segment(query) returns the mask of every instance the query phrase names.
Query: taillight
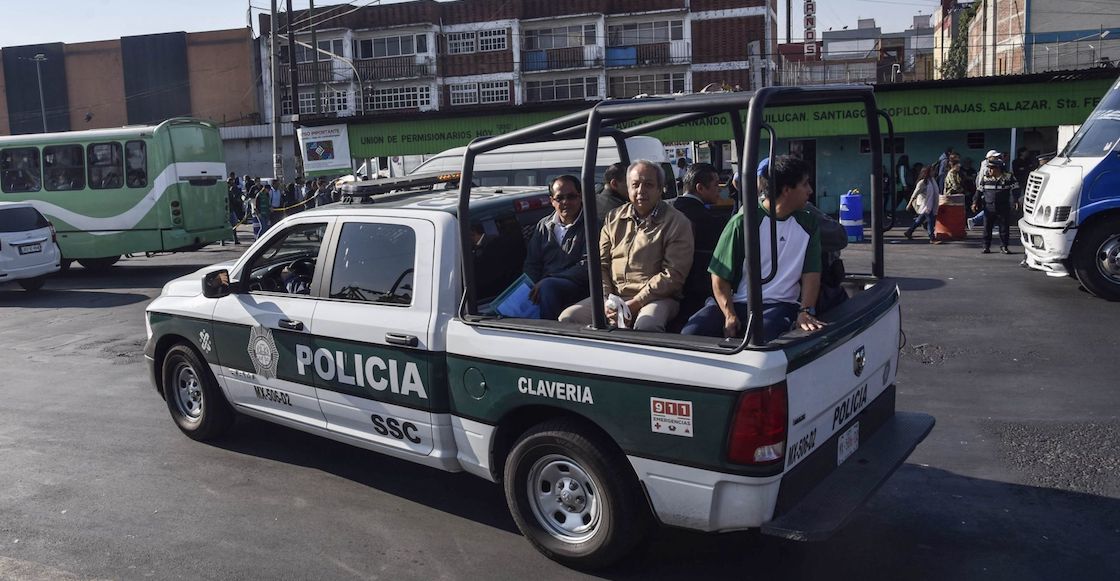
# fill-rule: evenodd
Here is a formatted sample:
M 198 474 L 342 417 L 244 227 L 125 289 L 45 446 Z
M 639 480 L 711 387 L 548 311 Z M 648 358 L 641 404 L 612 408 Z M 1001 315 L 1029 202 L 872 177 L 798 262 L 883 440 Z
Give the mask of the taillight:
M 778 384 L 744 393 L 740 396 L 729 436 L 728 459 L 733 463 L 758 465 L 778 462 L 784 459 L 788 420 L 787 389 L 784 381 Z
M 53 224 L 49 224 L 49 226 L 51 234 L 52 243 L 58 244 L 57 243 L 57 235 L 56 230 Z

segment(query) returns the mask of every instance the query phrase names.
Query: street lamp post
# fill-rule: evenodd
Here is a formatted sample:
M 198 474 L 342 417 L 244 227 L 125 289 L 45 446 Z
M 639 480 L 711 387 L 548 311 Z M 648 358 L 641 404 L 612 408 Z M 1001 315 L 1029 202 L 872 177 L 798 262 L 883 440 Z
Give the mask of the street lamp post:
M 45 134 L 47 131 L 47 120 L 45 110 L 44 94 L 42 86 L 40 64 L 48 60 L 44 53 L 38 53 L 31 59 L 35 62 L 38 86 L 38 93 L 39 97 L 42 121 L 43 131 Z

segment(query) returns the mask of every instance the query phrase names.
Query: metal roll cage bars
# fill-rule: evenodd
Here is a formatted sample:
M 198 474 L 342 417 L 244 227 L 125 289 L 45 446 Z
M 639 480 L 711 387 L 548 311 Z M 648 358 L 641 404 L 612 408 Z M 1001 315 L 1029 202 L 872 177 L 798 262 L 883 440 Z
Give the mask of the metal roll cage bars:
M 891 144 L 892 188 L 895 182 L 893 125 L 888 114 L 878 109 L 871 86 L 834 86 L 830 87 L 767 87 L 756 91 L 601 101 L 590 109 L 496 136 L 475 138 L 466 148 L 461 175 L 458 208 L 459 229 L 462 249 L 472 248 L 469 205 L 475 158 L 479 155 L 508 145 L 585 137 L 585 154 L 581 174 L 584 208 L 594 208 L 595 194 L 589 184 L 594 184 L 598 145 L 601 137 L 613 138 L 618 148 L 621 163 L 630 164 L 625 139 L 681 124 L 723 114 L 730 115 L 734 141 L 741 156 L 739 168 L 743 186 L 742 202 L 758 199 L 757 180 L 749 179 L 759 161 L 759 132 L 765 129 L 769 135 L 769 152 L 772 157 L 777 134 L 764 120 L 766 106 L 818 105 L 854 102 L 863 104 L 871 150 L 871 229 L 873 240 L 872 277 L 883 278 L 883 142 L 878 122 L 881 117 L 886 120 Z M 760 272 L 758 205 L 743 202 L 746 252 L 750 276 L 748 291 L 750 310 L 745 336 L 736 344 L 729 341 L 711 351 L 730 354 L 750 347 L 762 347 L 762 303 L 754 297 L 761 297 L 762 287 L 776 273 L 776 260 L 772 259 L 773 271 L 764 278 L 756 274 Z M 591 289 L 603 289 L 599 260 L 597 221 L 584 219 L 587 247 L 587 265 Z M 465 291 L 460 313 L 466 320 L 477 315 L 473 263 L 464 250 L 462 258 Z M 608 330 L 601 292 L 592 292 L 592 330 Z M 617 125 L 650 116 L 663 116 L 625 129 Z M 776 224 L 771 220 L 771 236 L 776 238 Z

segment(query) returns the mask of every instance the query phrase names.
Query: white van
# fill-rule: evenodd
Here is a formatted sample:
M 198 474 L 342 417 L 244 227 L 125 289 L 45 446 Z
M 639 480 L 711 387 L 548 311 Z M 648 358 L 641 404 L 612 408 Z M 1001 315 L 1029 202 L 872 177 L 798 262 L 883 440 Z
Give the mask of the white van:
M 484 187 L 519 186 L 545 186 L 556 176 L 567 174 L 580 176 L 585 148 L 583 139 L 513 145 L 480 155 L 474 165 L 474 184 Z M 676 191 L 672 184 L 674 174 L 660 140 L 647 136 L 634 136 L 626 139 L 630 160 L 645 159 L 659 163 L 665 171 L 671 194 Z M 462 167 L 465 147 L 458 147 L 444 151 L 420 165 L 412 173 L 459 171 Z M 597 184 L 608 166 L 620 160 L 614 140 L 610 138 L 602 138 L 599 145 L 596 173 Z
M 10 281 L 18 282 L 26 291 L 37 291 L 43 286 L 46 275 L 61 270 L 61 257 L 53 225 L 29 202 L 0 202 L 0 283 Z

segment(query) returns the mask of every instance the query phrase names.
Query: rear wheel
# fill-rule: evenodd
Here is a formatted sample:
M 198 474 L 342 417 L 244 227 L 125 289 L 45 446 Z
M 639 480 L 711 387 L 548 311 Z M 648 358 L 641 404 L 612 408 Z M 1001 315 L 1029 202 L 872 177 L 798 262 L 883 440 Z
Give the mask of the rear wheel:
M 40 290 L 43 286 L 45 282 L 45 277 L 43 276 L 25 279 L 21 279 L 17 281 L 18 283 L 24 290 L 32 292 Z
M 1072 257 L 1072 263 L 1078 279 L 1087 290 L 1098 297 L 1113 301 L 1120 301 L 1120 217 L 1112 217 L 1090 225 L 1079 238 Z
M 206 363 L 189 347 L 182 343 L 172 347 L 165 356 L 162 369 L 164 395 L 172 417 L 180 429 L 189 437 L 196 440 L 208 440 L 221 436 L 233 422 L 234 414 Z
M 119 261 L 121 257 L 119 255 L 110 257 L 77 259 L 78 263 L 88 270 L 96 272 L 101 272 L 108 269 Z
M 607 566 L 623 558 L 643 540 L 650 528 L 651 518 L 637 479 L 629 469 L 629 463 L 609 440 L 579 423 L 567 419 L 540 424 L 522 436 L 512 449 L 504 469 L 504 487 L 508 505 L 520 530 L 535 547 L 549 558 L 569 566 L 588 569 Z

